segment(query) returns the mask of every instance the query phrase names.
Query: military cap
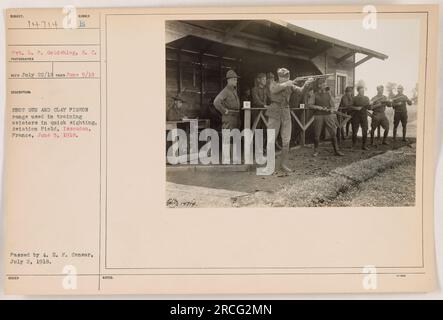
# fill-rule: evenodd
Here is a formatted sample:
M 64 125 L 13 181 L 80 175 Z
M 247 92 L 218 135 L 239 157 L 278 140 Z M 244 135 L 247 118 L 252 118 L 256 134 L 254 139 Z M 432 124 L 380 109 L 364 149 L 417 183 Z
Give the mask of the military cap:
M 278 76 L 281 77 L 287 77 L 289 75 L 290 71 L 288 69 L 284 68 L 279 68 L 277 71 Z
M 405 88 L 401 85 L 399 85 L 398 84 L 397 89 L 403 89 Z
M 348 86 L 345 88 L 345 92 L 353 92 L 353 88 L 354 89 L 352 86 Z
M 239 77 L 234 70 L 228 70 L 226 74 L 226 79 L 233 78 L 239 78 Z

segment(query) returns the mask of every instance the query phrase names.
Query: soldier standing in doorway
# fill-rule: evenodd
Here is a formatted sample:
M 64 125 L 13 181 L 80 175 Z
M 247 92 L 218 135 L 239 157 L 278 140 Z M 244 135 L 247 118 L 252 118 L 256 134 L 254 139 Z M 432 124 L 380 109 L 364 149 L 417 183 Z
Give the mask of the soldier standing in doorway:
M 182 96 L 179 92 L 177 95 L 172 98 L 173 99 L 173 103 L 168 109 L 166 113 L 166 120 L 169 121 L 180 121 L 186 118 L 186 116 L 183 110 L 183 105 L 185 102 L 182 97 Z

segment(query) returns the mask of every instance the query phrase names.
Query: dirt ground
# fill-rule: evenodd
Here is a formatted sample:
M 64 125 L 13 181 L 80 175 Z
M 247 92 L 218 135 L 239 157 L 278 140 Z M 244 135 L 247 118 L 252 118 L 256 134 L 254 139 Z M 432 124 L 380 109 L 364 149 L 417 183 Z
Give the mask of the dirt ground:
M 396 206 L 413 206 L 415 203 L 415 157 L 409 157 L 407 161 L 393 168 L 388 169 L 376 177 L 358 185 L 345 193 L 340 194 L 336 199 L 331 202 L 325 203 L 326 206 L 334 206 L 343 207 L 348 206 L 352 207 L 373 206 L 389 206 L 389 204 Z
M 346 155 L 342 157 L 334 156 L 331 144 L 327 141 L 320 146 L 319 157 L 312 157 L 313 150 L 311 146 L 304 147 L 299 149 L 291 150 L 289 166 L 294 169 L 293 173 L 286 176 L 276 174 L 269 176 L 260 176 L 256 175 L 255 169 L 245 172 L 218 172 L 214 171 L 204 172 L 181 171 L 167 172 L 167 181 L 180 184 L 230 190 L 243 192 L 268 191 L 275 191 L 288 183 L 292 183 L 296 180 L 301 182 L 306 179 L 325 176 L 331 171 L 336 168 L 345 166 L 359 160 L 367 159 L 390 150 L 399 148 L 409 144 L 398 140 L 395 144 L 390 137 L 388 140 L 389 146 L 381 145 L 379 140 L 369 151 L 360 150 L 360 147 L 351 150 L 351 142 L 349 138 L 342 143 L 341 149 Z M 409 143 L 415 143 L 415 138 L 408 138 Z M 395 182 L 396 187 L 399 182 Z

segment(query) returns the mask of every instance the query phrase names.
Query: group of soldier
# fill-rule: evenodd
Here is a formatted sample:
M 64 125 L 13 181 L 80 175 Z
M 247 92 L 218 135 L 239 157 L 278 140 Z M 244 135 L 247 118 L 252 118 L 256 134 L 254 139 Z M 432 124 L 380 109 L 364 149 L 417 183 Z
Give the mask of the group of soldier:
M 354 95 L 354 87 L 346 87 L 345 92 L 337 109 L 325 79 L 308 78 L 301 87 L 294 80 L 290 80 L 290 71 L 284 67 L 277 70 L 278 79 L 276 80 L 273 73 L 261 73 L 256 76 L 255 86 L 251 90 L 251 101 L 253 109 L 264 108 L 267 119 L 267 129 L 274 129 L 276 139 L 280 133 L 282 144 L 279 168 L 285 172 L 291 172 L 288 163 L 289 146 L 292 133 L 292 122 L 290 108 L 294 104 L 294 100 L 303 103 L 305 108 L 313 110 L 314 142 L 314 156 L 318 155 L 319 142 L 322 131 L 325 127 L 331 139 L 334 154 L 338 156 L 345 156 L 340 150 L 337 138 L 343 135 L 344 128 L 338 129 L 340 117 L 349 117 L 352 129 L 352 148 L 356 147 L 358 130 L 361 126 L 362 133 L 362 150 L 369 150 L 367 143 L 368 131 L 368 115 L 372 118 L 370 131 L 371 145 L 373 145 L 375 130 L 381 126 L 384 130 L 382 144 L 388 144 L 387 139 L 389 131 L 389 121 L 385 113 L 386 107 L 394 107 L 394 119 L 393 138 L 396 139 L 397 127 L 401 122 L 403 130 L 403 140 L 406 140 L 407 109 L 406 105 L 412 105 L 411 101 L 403 92 L 403 87 L 399 85 L 395 96 L 389 99 L 384 93 L 384 87 L 381 85 L 377 87 L 377 95 L 370 99 L 364 94 L 365 88 L 357 85 L 357 94 Z M 214 106 L 222 115 L 222 129 L 228 129 L 240 128 L 240 100 L 237 93 L 237 82 L 239 77 L 234 70 L 229 70 L 226 75 L 227 85 L 217 96 L 214 101 Z

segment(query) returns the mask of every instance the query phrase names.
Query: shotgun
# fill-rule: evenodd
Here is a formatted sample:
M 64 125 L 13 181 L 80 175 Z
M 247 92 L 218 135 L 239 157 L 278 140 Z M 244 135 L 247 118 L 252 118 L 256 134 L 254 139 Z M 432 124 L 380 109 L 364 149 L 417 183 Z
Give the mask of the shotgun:
M 328 74 L 316 75 L 305 76 L 301 76 L 297 77 L 292 81 L 294 82 L 307 81 L 305 80 L 311 79 L 315 80 L 322 79 L 326 79 L 335 75 L 332 73 Z
M 362 107 L 350 106 L 352 107 L 341 108 L 341 110 L 347 110 L 356 111 L 360 111 Z M 373 114 L 367 110 L 366 109 L 367 116 L 371 117 L 372 118 L 373 118 Z M 348 117 L 352 117 L 350 115 L 346 114 Z
M 324 107 L 318 106 L 312 107 L 314 106 L 308 106 L 307 109 L 315 110 L 326 111 L 331 112 L 329 113 L 339 115 L 345 118 L 351 118 L 351 116 L 345 113 L 335 110 Z

